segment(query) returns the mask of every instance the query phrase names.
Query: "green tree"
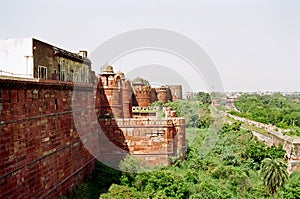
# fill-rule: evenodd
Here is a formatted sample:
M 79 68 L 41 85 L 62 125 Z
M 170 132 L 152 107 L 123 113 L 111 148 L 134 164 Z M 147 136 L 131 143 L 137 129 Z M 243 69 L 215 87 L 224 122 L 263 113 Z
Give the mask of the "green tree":
M 196 95 L 196 99 L 202 103 L 205 104 L 210 104 L 211 102 L 211 97 L 209 93 L 202 92 L 198 92 Z
M 300 173 L 299 171 L 297 172 L 293 172 L 290 176 L 289 180 L 285 186 L 285 189 L 282 191 L 284 191 L 283 196 L 285 199 L 291 199 L 300 198 Z
M 106 193 L 100 195 L 99 199 L 112 199 L 110 198 L 118 199 L 122 199 L 126 198 L 130 199 L 141 198 L 148 198 L 148 196 L 143 193 L 142 193 L 138 191 L 134 188 L 133 187 L 123 186 L 114 184 L 108 189 L 110 190 Z
M 287 165 L 285 161 L 281 159 L 273 159 L 267 158 L 263 160 L 261 166 L 261 176 L 263 179 L 264 185 L 268 188 L 272 195 L 272 198 L 274 199 L 274 194 L 279 188 L 283 187 L 284 183 L 287 181 L 288 177 Z

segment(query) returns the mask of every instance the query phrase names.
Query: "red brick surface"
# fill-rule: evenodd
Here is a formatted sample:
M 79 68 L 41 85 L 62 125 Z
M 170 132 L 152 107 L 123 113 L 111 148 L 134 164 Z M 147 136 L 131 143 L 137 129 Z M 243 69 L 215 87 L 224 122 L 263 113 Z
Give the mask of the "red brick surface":
M 72 87 L 45 84 L 41 84 L 36 82 L 20 82 L 16 81 L 12 82 L 0 81 L 3 107 L 1 111 L 0 154 L 0 198 L 57 198 L 83 181 L 84 177 L 90 174 L 94 167 L 95 160 L 83 146 L 74 126 L 71 103 L 72 97 Z M 81 92 L 82 96 L 87 96 L 91 90 L 83 88 Z

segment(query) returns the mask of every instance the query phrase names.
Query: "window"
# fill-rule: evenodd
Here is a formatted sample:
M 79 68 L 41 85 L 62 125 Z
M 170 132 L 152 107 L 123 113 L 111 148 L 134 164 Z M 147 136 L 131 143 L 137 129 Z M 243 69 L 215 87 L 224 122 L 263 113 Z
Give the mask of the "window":
M 65 72 L 65 70 L 64 61 L 58 64 L 58 80 L 61 81 L 65 81 L 65 75 L 66 77 Z
M 65 71 L 63 69 L 60 74 L 60 81 L 65 81 Z
M 47 79 L 47 68 L 43 66 L 38 66 L 38 78 L 45 79 Z
M 69 81 L 73 82 L 74 80 L 74 73 L 72 69 L 70 72 L 69 79 Z
M 85 72 L 83 64 L 80 69 L 81 73 L 81 82 L 85 82 Z
M 61 81 L 65 81 L 65 67 L 62 63 L 61 68 L 60 75 L 60 79 Z

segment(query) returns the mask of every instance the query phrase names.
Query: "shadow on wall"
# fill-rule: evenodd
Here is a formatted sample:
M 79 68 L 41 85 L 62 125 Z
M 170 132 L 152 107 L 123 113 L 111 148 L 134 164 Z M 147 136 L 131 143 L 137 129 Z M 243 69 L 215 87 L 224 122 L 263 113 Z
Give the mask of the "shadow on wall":
M 119 164 L 125 157 L 129 152 L 128 146 L 123 132 L 118 126 L 115 116 L 123 118 L 126 111 L 122 109 L 124 109 L 123 102 L 123 98 L 122 94 L 124 94 L 122 87 L 115 87 L 108 89 L 104 88 L 102 81 L 98 81 L 96 96 L 95 107 L 98 120 L 99 127 L 98 131 L 99 135 L 99 154 L 96 158 L 106 165 L 111 167 L 115 169 L 119 169 Z M 109 102 L 108 98 L 112 98 L 113 100 Z M 118 80 L 115 84 L 119 84 Z M 128 107 L 128 109 L 132 107 Z

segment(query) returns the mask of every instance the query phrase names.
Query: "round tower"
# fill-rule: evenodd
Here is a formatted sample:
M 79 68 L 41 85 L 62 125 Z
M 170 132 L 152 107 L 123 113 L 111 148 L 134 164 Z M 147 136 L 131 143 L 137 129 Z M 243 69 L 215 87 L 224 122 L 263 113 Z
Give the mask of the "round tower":
M 143 107 L 145 106 L 149 106 L 151 103 L 151 96 L 152 92 L 151 91 L 151 87 L 147 85 L 146 87 L 144 83 L 146 81 L 140 77 L 136 77 L 133 81 L 132 83 L 133 87 L 134 94 L 133 98 L 134 96 L 133 102 L 135 103 L 132 105 L 137 106 Z
M 123 117 L 126 118 L 131 118 L 132 116 L 132 91 L 131 82 L 129 80 L 125 80 L 127 81 L 124 81 L 122 93 L 123 109 Z
M 156 90 L 158 101 L 159 101 L 163 103 L 166 103 L 168 101 L 167 88 L 163 86 L 160 86 L 162 87 L 156 88 Z
M 144 86 L 140 87 L 134 87 L 134 95 L 136 100 L 137 106 L 143 107 L 148 106 L 151 104 L 151 87 L 149 86 Z
M 121 80 L 120 77 L 115 74 L 112 66 L 106 63 L 106 64 L 101 67 L 100 74 L 100 78 L 102 82 L 104 94 L 100 103 L 101 110 L 105 115 L 108 114 L 112 117 L 119 118 L 123 117 L 123 111 L 122 96 L 120 91 L 121 89 L 120 84 L 119 84 Z

